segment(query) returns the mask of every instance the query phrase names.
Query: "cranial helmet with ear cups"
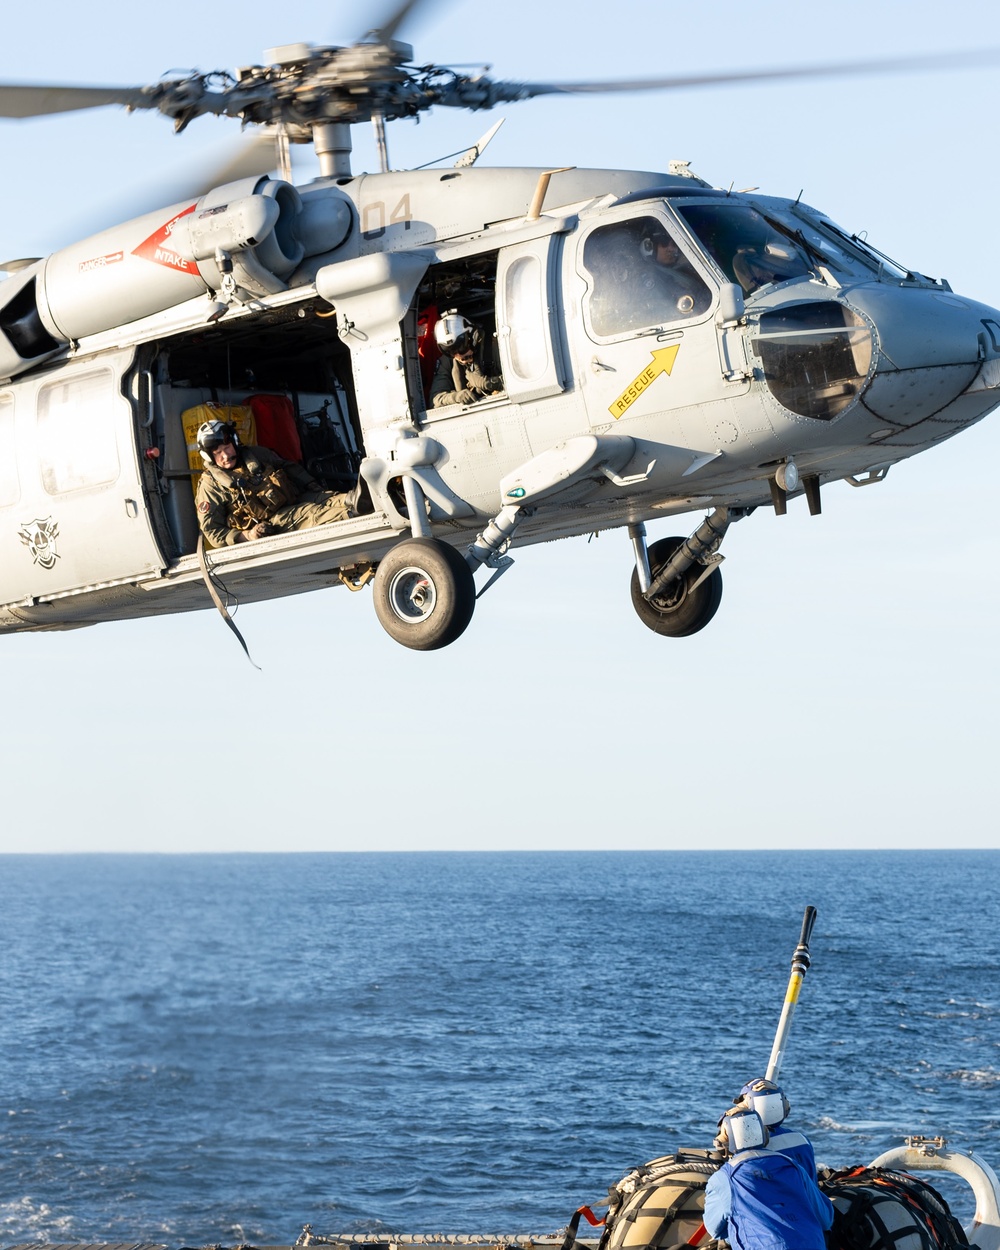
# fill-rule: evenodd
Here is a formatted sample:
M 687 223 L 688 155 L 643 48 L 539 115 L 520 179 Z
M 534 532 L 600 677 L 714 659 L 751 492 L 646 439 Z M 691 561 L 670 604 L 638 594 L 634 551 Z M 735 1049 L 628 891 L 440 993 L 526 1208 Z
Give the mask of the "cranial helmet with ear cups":
M 240 440 L 235 426 L 230 423 L 214 419 L 205 422 L 198 428 L 196 440 L 203 462 L 207 465 L 214 464 L 212 452 L 231 442 L 237 449 L 240 445 Z
M 764 1078 L 757 1078 L 744 1085 L 739 1094 L 734 1100 L 735 1105 L 742 1105 L 756 1111 L 768 1128 L 778 1125 L 787 1117 L 790 1107 L 787 1097 L 778 1085 Z
M 478 345 L 481 340 L 481 336 L 477 328 L 455 309 L 450 309 L 443 313 L 435 324 L 434 329 L 435 340 L 443 353 L 450 356 L 468 351 Z
M 731 1107 L 719 1120 L 719 1132 L 715 1142 L 730 1155 L 742 1150 L 767 1146 L 769 1135 L 767 1129 L 758 1113 L 745 1107 Z

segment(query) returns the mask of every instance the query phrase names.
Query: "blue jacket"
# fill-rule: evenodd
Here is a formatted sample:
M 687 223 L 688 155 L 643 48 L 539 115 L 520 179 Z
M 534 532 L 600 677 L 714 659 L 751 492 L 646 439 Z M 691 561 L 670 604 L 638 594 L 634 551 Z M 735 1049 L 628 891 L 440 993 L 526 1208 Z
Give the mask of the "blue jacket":
M 779 1151 L 791 1158 L 803 1168 L 810 1177 L 815 1177 L 817 1172 L 813 1147 L 805 1135 L 780 1125 L 776 1125 L 768 1129 L 769 1135 L 768 1149 Z
M 793 1159 L 774 1149 L 752 1149 L 738 1152 L 709 1179 L 706 1189 L 704 1223 L 710 1236 L 725 1238 L 735 1250 L 825 1250 L 824 1231 L 833 1223 L 833 1205 L 817 1186 L 814 1173 L 811 1177 Z

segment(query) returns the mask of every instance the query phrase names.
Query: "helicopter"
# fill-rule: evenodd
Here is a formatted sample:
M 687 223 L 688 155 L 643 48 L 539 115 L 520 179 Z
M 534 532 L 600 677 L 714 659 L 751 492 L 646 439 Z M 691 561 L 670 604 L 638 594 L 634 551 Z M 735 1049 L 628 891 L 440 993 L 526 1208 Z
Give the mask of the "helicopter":
M 65 629 L 110 620 L 201 609 L 228 596 L 251 602 L 337 585 L 372 590 L 378 619 L 392 638 L 413 649 L 434 650 L 455 641 L 471 622 L 477 598 L 511 567 L 516 546 L 623 527 L 633 546 L 631 600 L 640 620 L 661 637 L 688 637 L 709 624 L 722 599 L 721 546 L 729 526 L 763 507 L 780 514 L 800 495 L 815 515 L 827 483 L 879 484 L 893 465 L 975 424 L 1000 402 L 1000 314 L 903 265 L 801 201 L 714 188 L 681 162 L 663 171 L 476 168 L 489 133 L 450 169 L 390 171 L 385 125 L 435 106 L 483 110 L 541 95 L 680 87 L 706 81 L 705 76 L 615 83 L 508 83 L 415 63 L 396 33 L 416 4 L 409 0 L 367 37 L 343 48 L 290 44 L 236 73 L 186 74 L 137 88 L 0 85 L 0 115 L 22 117 L 111 105 L 160 111 L 181 131 L 201 115 L 231 116 L 278 137 L 281 176 L 254 172 L 91 236 L 43 258 L 11 263 L 0 291 L 0 630 Z M 193 487 L 202 470 L 194 433 L 211 412 L 241 424 L 242 441 L 264 443 L 265 414 L 279 411 L 311 475 L 331 490 L 363 484 L 370 508 L 346 520 L 208 550 L 201 541 Z M 427 375 L 435 321 L 451 311 L 468 319 L 499 388 L 470 402 L 433 405 Z M 373 123 L 382 173 L 353 174 L 351 126 Z M 708 514 L 689 534 L 647 543 L 646 524 L 700 510 Z M 292 183 L 286 147 L 311 142 L 321 175 L 301 187 Z M 726 81 L 790 76 L 768 70 L 725 76 Z M 851 73 L 852 66 L 826 66 L 805 73 Z

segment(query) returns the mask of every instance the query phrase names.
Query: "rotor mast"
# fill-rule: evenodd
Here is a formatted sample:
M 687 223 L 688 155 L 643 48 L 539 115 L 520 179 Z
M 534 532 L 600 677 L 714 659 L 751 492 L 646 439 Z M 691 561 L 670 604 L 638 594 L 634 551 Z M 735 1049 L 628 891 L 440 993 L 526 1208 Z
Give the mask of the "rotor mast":
M 312 129 L 313 146 L 319 161 L 321 176 L 329 178 L 352 176 L 351 163 L 352 141 L 350 123 L 340 122 L 327 122 L 314 125 Z
M 380 172 L 385 173 L 389 172 L 389 161 L 385 122 L 384 117 L 380 112 L 376 112 L 372 118 L 375 140 L 380 162 Z

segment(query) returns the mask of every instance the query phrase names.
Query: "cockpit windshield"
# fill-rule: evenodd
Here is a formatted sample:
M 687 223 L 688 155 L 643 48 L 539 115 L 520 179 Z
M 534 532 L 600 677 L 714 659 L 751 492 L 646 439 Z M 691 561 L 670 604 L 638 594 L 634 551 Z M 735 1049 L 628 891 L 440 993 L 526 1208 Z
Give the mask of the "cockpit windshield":
M 819 263 L 827 263 L 827 259 L 798 232 L 771 219 L 749 204 L 733 203 L 690 203 L 676 206 L 677 210 L 729 280 L 738 284 L 746 296 L 764 286 L 810 275 Z
M 869 242 L 864 234 L 849 234 L 846 230 L 827 219 L 821 219 L 821 225 L 838 237 L 858 255 L 867 268 L 872 269 L 892 281 L 917 281 L 922 277 L 889 257 Z M 825 240 L 825 245 L 828 250 L 833 246 L 829 240 Z M 820 238 L 818 230 L 809 232 Z M 928 278 L 923 281 L 933 281 Z

